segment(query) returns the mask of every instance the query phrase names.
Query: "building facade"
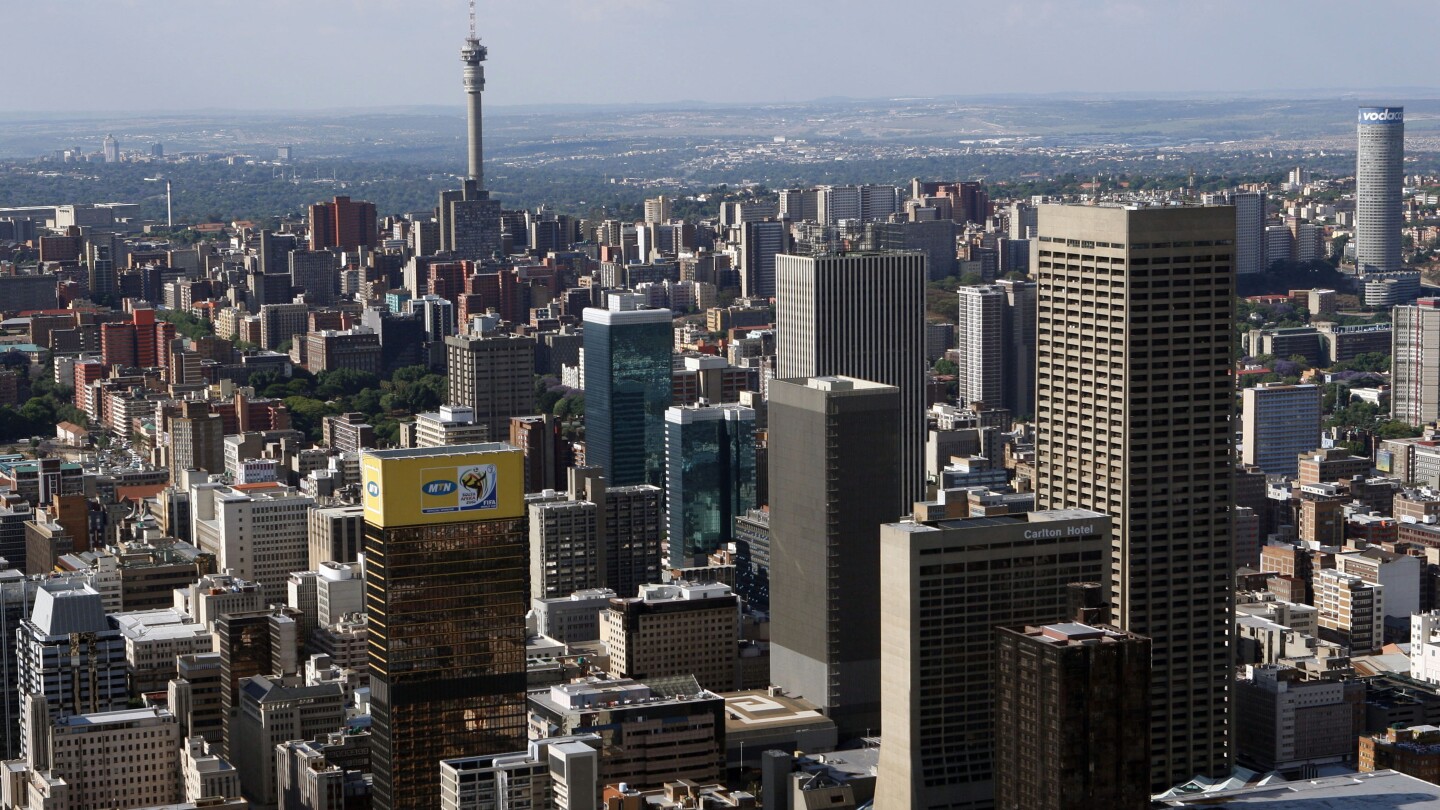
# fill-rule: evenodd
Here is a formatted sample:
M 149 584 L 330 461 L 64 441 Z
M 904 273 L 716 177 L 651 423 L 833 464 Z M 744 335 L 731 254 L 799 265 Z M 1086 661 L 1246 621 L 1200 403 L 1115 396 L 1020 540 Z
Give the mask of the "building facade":
M 1233 622 L 1232 494 L 1234 471 L 1232 352 L 1235 213 L 1228 207 L 1119 208 L 1046 205 L 1038 209 L 1038 250 L 1036 508 L 1089 508 L 1112 516 L 1113 619 L 1120 628 L 1152 639 L 1151 707 L 1152 787 L 1161 791 L 1199 775 L 1217 777 L 1230 774 L 1229 725 Z

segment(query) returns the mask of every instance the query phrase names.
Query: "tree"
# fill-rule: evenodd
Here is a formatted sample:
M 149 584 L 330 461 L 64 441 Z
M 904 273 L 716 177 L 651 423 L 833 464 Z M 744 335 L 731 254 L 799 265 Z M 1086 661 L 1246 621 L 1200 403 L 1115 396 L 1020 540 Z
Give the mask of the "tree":
M 935 362 L 933 369 L 935 374 L 945 376 L 952 376 L 958 374 L 958 367 L 954 362 L 947 359 L 941 358 Z

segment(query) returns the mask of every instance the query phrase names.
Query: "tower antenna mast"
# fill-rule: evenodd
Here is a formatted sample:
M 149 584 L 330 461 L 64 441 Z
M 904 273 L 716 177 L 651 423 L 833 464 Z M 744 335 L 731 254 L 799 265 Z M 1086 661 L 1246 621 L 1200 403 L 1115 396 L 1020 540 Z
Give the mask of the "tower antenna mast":
M 473 40 L 477 39 L 476 6 L 476 0 L 469 0 L 469 38 Z

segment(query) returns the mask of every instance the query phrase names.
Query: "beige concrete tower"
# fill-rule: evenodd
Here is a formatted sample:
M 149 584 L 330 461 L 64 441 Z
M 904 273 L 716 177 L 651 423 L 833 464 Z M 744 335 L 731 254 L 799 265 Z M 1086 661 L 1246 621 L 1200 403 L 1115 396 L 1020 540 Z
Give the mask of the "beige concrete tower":
M 1234 456 L 1232 352 L 1235 216 L 1232 207 L 1148 208 L 1041 206 L 1038 221 L 1036 509 L 1085 508 L 1114 516 L 1111 559 L 1113 618 L 1123 629 L 1153 639 L 1151 691 L 1152 787 L 1165 789 L 1197 775 L 1228 775 L 1232 756 L 1228 740 L 1232 670 L 1233 600 L 1232 487 Z

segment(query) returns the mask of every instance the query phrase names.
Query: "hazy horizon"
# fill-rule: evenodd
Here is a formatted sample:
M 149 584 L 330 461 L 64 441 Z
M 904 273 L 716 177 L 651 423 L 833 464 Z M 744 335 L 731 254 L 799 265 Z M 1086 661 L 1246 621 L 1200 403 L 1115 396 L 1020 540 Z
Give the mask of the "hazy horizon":
M 1440 56 L 1423 41 L 1440 17 L 1434 0 L 1296 1 L 1198 0 L 1182 4 L 1133 0 L 1034 0 L 1023 5 L 921 0 L 897 7 L 864 0 L 735 0 L 716 6 L 660 0 L 479 0 L 479 33 L 488 48 L 486 104 L 501 110 L 539 107 L 805 104 L 817 101 L 1036 96 L 1168 98 L 1355 96 L 1400 91 L 1440 95 L 1440 89 L 1409 85 L 1416 77 L 1440 75 Z M 49 4 L 23 4 L 6 11 L 10 30 L 25 33 L 6 40 L 12 64 L 32 66 L 43 81 L 0 85 L 0 107 L 15 115 L 112 116 L 116 113 L 358 111 L 434 107 L 458 110 L 462 93 L 458 51 L 466 32 L 466 0 L 206 0 L 70 0 L 61 25 Z M 1406 98 L 1364 96 L 1366 100 L 1402 104 Z M 1262 52 L 1252 44 L 1257 38 L 1275 46 Z M 1402 31 L 1390 30 L 1389 20 L 1406 20 Z

